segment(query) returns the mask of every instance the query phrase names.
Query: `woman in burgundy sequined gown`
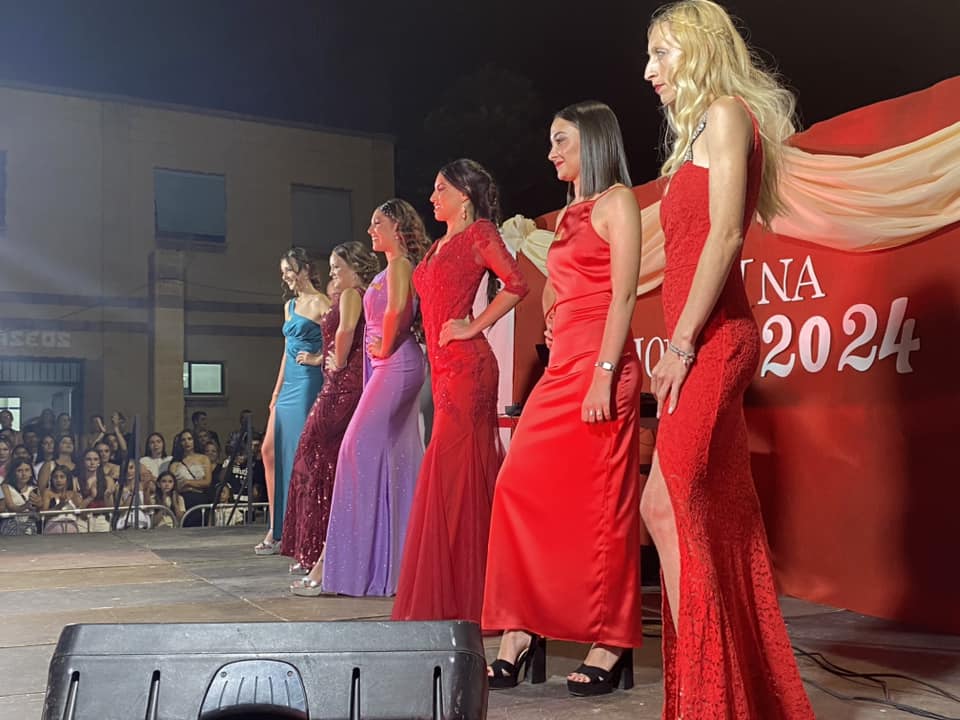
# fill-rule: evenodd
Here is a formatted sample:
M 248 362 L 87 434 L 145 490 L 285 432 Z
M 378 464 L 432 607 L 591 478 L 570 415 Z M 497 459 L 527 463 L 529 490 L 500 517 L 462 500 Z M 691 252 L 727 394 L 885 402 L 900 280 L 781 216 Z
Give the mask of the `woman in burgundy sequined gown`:
M 660 420 L 653 466 L 641 503 L 642 514 L 660 555 L 664 587 L 663 610 L 664 720 L 805 720 L 814 717 L 799 676 L 779 607 L 760 507 L 751 475 L 747 431 L 743 409 L 744 393 L 756 370 L 761 345 L 739 270 L 743 237 L 756 212 L 765 223 L 781 209 L 777 186 L 782 141 L 792 132 L 793 97 L 753 63 L 747 47 L 724 9 L 708 0 L 684 0 L 657 11 L 649 29 L 649 58 L 645 75 L 659 95 L 669 123 L 669 154 L 662 171 L 670 180 L 660 207 L 666 254 L 662 298 L 669 345 L 652 373 L 652 389 L 658 398 Z
M 408 527 L 393 620 L 480 619 L 493 488 L 503 455 L 498 433 L 496 400 L 499 374 L 497 360 L 482 332 L 516 305 L 527 292 L 527 285 L 497 230 L 499 210 L 497 187 L 488 172 L 473 160 L 461 159 L 446 165 L 437 176 L 431 200 L 436 220 L 447 224 L 447 233 L 435 242 L 413 274 L 414 285 L 420 298 L 431 376 L 434 406 L 433 432 L 422 463 Z M 475 319 L 469 316 L 480 281 L 486 271 L 492 271 L 505 286 Z
M 323 367 L 323 385 L 309 413 L 296 453 L 292 470 L 281 551 L 295 560 L 290 572 L 309 571 L 321 558 L 326 534 L 338 454 L 344 433 L 357 405 L 362 391 L 364 319 L 362 309 L 362 292 L 380 269 L 376 256 L 361 243 L 352 241 L 334 247 L 330 257 L 330 274 L 338 293 L 331 298 L 331 308 L 320 320 L 326 354 L 302 352 L 297 362 Z

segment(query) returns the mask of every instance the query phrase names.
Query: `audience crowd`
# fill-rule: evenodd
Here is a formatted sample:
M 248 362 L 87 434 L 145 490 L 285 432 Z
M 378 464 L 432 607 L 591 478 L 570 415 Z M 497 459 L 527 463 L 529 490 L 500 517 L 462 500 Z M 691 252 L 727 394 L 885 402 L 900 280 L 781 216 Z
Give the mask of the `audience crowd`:
M 93 415 L 85 433 L 68 413 L 57 414 L 49 408 L 15 429 L 14 416 L 8 409 L 0 410 L 0 536 L 111 531 L 111 529 L 243 524 L 247 502 L 260 503 L 267 499 L 260 449 L 262 434 L 252 432 L 248 443 L 249 410 L 241 412 L 239 428 L 229 433 L 224 447 L 217 432 L 207 426 L 207 414 L 201 410 L 191 414 L 192 427 L 184 429 L 168 442 L 160 432 L 143 433 L 134 448 L 135 439 L 122 412 L 114 411 L 107 422 L 102 415 Z M 189 508 L 210 505 L 201 509 L 188 514 Z

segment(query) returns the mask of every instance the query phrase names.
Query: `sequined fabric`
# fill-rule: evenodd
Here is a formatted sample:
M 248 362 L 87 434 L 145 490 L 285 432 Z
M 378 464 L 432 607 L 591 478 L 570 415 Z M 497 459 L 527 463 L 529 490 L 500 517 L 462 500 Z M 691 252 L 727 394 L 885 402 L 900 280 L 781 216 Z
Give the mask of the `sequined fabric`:
M 364 386 L 360 400 L 344 435 L 338 457 L 322 572 L 322 585 L 325 590 L 353 596 L 386 596 L 395 594 L 403 546 L 416 480 L 423 454 L 423 444 L 419 429 L 418 395 L 425 378 L 424 354 L 411 333 L 414 303 L 412 297 L 404 310 L 392 353 L 386 358 L 368 358 Z M 375 338 L 380 338 L 389 294 L 385 270 L 374 278 L 364 296 L 365 332 L 364 349 Z
M 498 363 L 484 335 L 439 346 L 440 329 L 447 320 L 467 317 L 471 310 L 482 276 L 489 268 L 503 281 L 505 290 L 522 297 L 528 289 L 514 258 L 509 254 L 495 226 L 489 220 L 479 220 L 452 238 L 438 252 L 435 244 L 414 273 L 414 284 L 421 299 L 433 391 L 434 419 L 430 443 L 418 479 L 393 617 L 404 620 L 464 619 L 479 622 L 481 606 L 492 493 L 503 453 L 497 432 L 497 407 Z
M 362 314 L 356 327 L 345 368 L 335 371 L 325 369 L 323 386 L 308 414 L 293 463 L 281 551 L 306 567 L 313 567 L 319 559 L 325 540 L 331 504 L 338 454 L 343 436 L 360 398 L 363 382 L 363 354 L 364 320 Z M 340 323 L 339 294 L 332 298 L 331 310 L 322 317 L 320 325 L 323 336 L 323 347 L 333 352 L 336 334 Z
M 322 333 L 319 324 L 297 312 L 295 300 L 290 300 L 288 306 L 289 316 L 282 328 L 285 339 L 285 354 L 282 385 L 274 407 L 275 482 L 273 527 L 275 538 L 281 538 L 286 509 L 291 471 L 299 440 L 309 411 L 322 387 L 323 375 L 321 368 L 297 363 L 296 356 L 301 351 L 313 353 L 323 351 Z
M 663 646 L 665 694 L 664 720 L 804 720 L 814 717 L 798 672 L 779 607 L 760 507 L 751 475 L 743 397 L 759 362 L 759 335 L 743 287 L 738 260 L 699 338 L 696 360 L 682 388 L 675 413 L 661 415 L 656 447 L 675 515 L 680 553 L 679 630 L 673 626 L 667 595 L 663 593 Z M 672 333 L 685 303 L 709 229 L 709 170 L 687 162 L 675 173 L 661 206 L 666 258 L 662 298 L 668 335 Z M 754 214 L 760 186 L 763 152 L 754 120 L 754 148 L 749 162 L 744 221 L 744 232 Z
M 589 425 L 581 419 L 581 406 L 594 375 L 612 297 L 610 245 L 594 230 L 591 219 L 595 199 L 571 205 L 565 212 L 548 255 L 548 272 L 556 294 L 554 336 L 548 367 L 527 400 L 497 482 L 490 532 L 489 553 L 482 621 L 485 630 L 522 628 L 550 638 L 623 647 L 638 647 L 642 641 L 641 623 L 638 405 L 641 374 L 634 341 L 627 337 L 614 377 L 611 402 L 615 420 Z

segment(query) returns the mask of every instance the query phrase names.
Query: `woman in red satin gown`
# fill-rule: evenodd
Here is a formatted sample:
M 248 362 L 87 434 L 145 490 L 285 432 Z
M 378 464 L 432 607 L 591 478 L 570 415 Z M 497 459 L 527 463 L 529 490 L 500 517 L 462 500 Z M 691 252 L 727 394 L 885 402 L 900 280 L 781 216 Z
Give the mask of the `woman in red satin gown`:
M 660 208 L 667 257 L 661 298 L 670 342 L 652 374 L 652 388 L 659 400 L 660 420 L 653 467 L 642 498 L 642 514 L 660 555 L 665 593 L 663 603 L 664 719 L 805 720 L 813 715 L 798 672 L 779 607 L 758 498 L 752 481 L 743 397 L 759 362 L 759 335 L 743 285 L 739 262 L 743 237 L 756 211 L 765 223 L 780 209 L 777 186 L 781 142 L 792 130 L 794 99 L 752 63 L 746 45 L 723 8 L 707 0 L 684 0 L 660 10 L 651 22 L 646 77 L 653 85 L 667 114 L 673 143 L 663 171 L 670 181 Z
M 541 636 L 593 644 L 584 665 L 568 677 L 569 692 L 578 695 L 609 693 L 622 675 L 626 687 L 632 683 L 632 652 L 627 650 L 641 644 L 638 406 L 641 372 L 630 325 L 635 303 L 641 243 L 640 214 L 626 168 L 619 125 L 612 111 L 602 103 L 586 102 L 561 110 L 551 124 L 549 158 L 573 192 L 561 216 L 547 259 L 549 281 L 556 298 L 547 320 L 552 340 L 548 368 L 527 401 L 497 483 L 490 536 L 482 626 L 488 630 L 505 630 L 497 659 L 488 670 L 491 687 L 512 687 L 533 661 L 535 683 L 546 678 L 534 655 L 542 653 Z
M 362 243 L 351 241 L 334 247 L 330 255 L 330 276 L 336 293 L 331 296 L 331 309 L 319 319 L 326 353 L 300 352 L 296 359 L 303 364 L 323 367 L 323 385 L 308 415 L 294 458 L 282 540 L 281 553 L 296 560 L 290 569 L 291 573 L 308 573 L 316 564 L 322 555 L 329 518 L 338 453 L 348 424 L 358 404 L 363 385 L 363 352 L 364 322 L 362 303 L 363 292 L 380 269 L 376 255 Z
M 498 232 L 499 207 L 497 186 L 484 168 L 472 160 L 460 159 L 445 166 L 437 176 L 431 200 L 436 220 L 447 224 L 447 233 L 434 243 L 414 272 L 413 281 L 420 300 L 431 373 L 434 415 L 431 437 L 422 462 L 407 531 L 397 593 L 392 614 L 394 620 L 427 620 L 460 619 L 479 622 L 481 609 L 491 502 L 503 452 L 498 433 L 496 406 L 499 374 L 497 361 L 482 331 L 512 309 L 527 292 L 527 285 Z M 479 285 L 485 272 L 492 271 L 505 285 L 476 319 L 469 316 Z

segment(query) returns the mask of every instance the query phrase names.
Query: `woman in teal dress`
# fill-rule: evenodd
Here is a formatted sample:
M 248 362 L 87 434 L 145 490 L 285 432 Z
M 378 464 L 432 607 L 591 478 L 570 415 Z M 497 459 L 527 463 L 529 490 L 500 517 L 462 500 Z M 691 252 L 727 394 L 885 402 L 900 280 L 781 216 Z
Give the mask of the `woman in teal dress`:
M 270 526 L 263 541 L 254 548 L 257 555 L 270 555 L 279 551 L 291 470 L 297 446 L 308 412 L 322 386 L 322 368 L 308 363 L 311 356 L 323 354 L 320 319 L 331 307 L 329 298 L 317 288 L 323 286 L 316 274 L 316 267 L 303 248 L 293 247 L 284 253 L 279 264 L 284 288 L 295 296 L 286 303 L 283 330 L 285 345 L 270 406 L 270 414 L 261 450 L 268 493 Z

